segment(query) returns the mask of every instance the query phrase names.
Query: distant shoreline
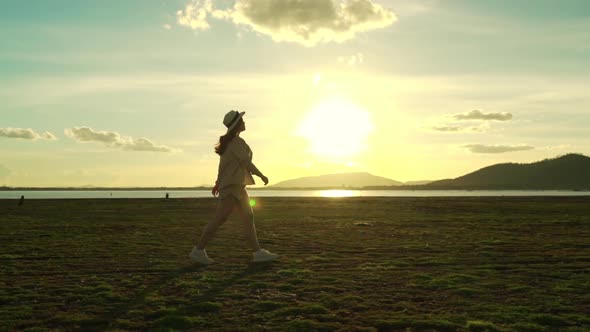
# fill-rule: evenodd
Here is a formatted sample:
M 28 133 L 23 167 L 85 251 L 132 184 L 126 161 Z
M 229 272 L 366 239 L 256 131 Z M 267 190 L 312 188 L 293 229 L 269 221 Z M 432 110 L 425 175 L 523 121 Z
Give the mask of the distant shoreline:
M 590 189 L 578 188 L 562 188 L 558 187 L 552 188 L 534 188 L 512 187 L 444 187 L 440 186 L 432 187 L 420 185 L 421 186 L 398 186 L 376 187 L 277 187 L 249 187 L 248 190 L 273 191 L 299 191 L 322 190 L 352 190 L 357 191 L 364 190 L 389 191 L 393 190 L 406 191 L 447 191 L 451 190 L 464 191 L 479 191 L 483 190 L 498 191 L 569 191 L 585 192 L 590 191 Z M 111 188 L 107 187 L 85 188 L 71 187 L 0 187 L 0 191 L 95 191 L 209 191 L 213 187 L 115 187 Z
M 119 187 L 110 188 L 106 187 L 92 187 L 88 188 L 70 187 L 5 187 L 0 187 L 0 191 L 152 191 L 169 190 L 184 191 L 207 190 L 211 190 L 213 187 L 129 187 L 131 188 Z

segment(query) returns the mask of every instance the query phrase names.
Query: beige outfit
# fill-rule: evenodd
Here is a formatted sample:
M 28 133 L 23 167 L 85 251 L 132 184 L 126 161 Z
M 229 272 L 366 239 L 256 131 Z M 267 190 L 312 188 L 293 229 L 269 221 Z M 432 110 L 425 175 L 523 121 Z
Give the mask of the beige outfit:
M 250 148 L 242 138 L 236 136 L 228 145 L 226 149 L 220 158 L 217 181 L 219 192 L 219 198 L 223 199 L 231 195 L 241 201 L 248 201 L 248 196 L 244 186 L 255 184 L 252 174 L 259 176 L 263 175 L 252 162 L 252 158 L 253 154 Z

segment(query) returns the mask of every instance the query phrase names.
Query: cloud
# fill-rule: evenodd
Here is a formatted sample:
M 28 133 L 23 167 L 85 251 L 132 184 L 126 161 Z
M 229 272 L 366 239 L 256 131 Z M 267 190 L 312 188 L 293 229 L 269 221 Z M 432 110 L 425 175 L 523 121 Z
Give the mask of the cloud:
M 464 145 L 463 147 L 469 149 L 473 153 L 485 153 L 489 154 L 498 153 L 504 153 L 509 152 L 520 151 L 533 150 L 534 147 L 527 145 L 517 145 L 513 146 L 499 145 L 491 145 L 473 144 L 468 145 Z
M 215 9 L 211 0 L 194 0 L 177 13 L 177 21 L 180 25 L 188 27 L 194 30 L 205 30 L 210 28 L 208 17 L 227 20 L 237 25 L 249 28 L 261 34 L 267 35 L 277 42 L 295 42 L 311 48 L 321 42 L 342 42 L 354 38 L 357 33 L 386 27 L 398 20 L 394 12 L 370 0 L 236 0 L 234 7 L 224 10 Z
M 341 63 L 345 64 L 349 66 L 353 66 L 362 64 L 364 60 L 364 57 L 362 53 L 357 53 L 357 54 L 350 56 L 344 56 L 338 57 L 338 62 Z
M 164 152 L 179 152 L 179 150 L 163 145 L 157 145 L 147 138 L 136 138 L 121 136 L 118 132 L 104 131 L 95 131 L 94 129 L 87 127 L 75 127 L 64 131 L 66 135 L 80 142 L 100 142 L 110 147 L 119 148 L 130 151 L 141 151 Z
M 177 11 L 177 21 L 180 25 L 189 27 L 194 30 L 204 30 L 209 29 L 209 25 L 207 21 L 207 16 L 213 12 L 212 0 L 195 0 L 186 5 L 184 9 Z
M 57 137 L 51 133 L 46 131 L 42 135 L 41 133 L 41 137 L 47 140 L 57 140 Z
M 40 139 L 51 140 L 57 140 L 56 136 L 49 132 L 38 133 L 33 130 L 29 128 L 23 129 L 25 128 L 0 128 L 0 137 L 15 138 L 34 140 Z
M 458 132 L 462 130 L 463 129 L 459 126 L 449 126 L 444 125 L 440 126 L 435 126 L 431 128 L 433 130 L 443 132 Z
M 483 124 L 482 125 L 476 126 L 463 127 L 455 125 L 439 125 L 428 128 L 430 129 L 438 132 L 457 133 L 478 133 L 485 132 L 488 128 L 489 127 Z
M 156 145 L 150 140 L 146 138 L 139 138 L 137 139 L 131 139 L 131 141 L 123 145 L 123 150 L 138 151 L 143 151 L 164 152 L 174 152 L 177 150 L 163 145 Z
M 70 137 L 82 142 L 86 142 L 95 141 L 104 143 L 108 145 L 115 145 L 123 140 L 119 134 L 115 132 L 101 131 L 95 131 L 91 128 L 87 127 L 75 127 L 77 128 L 66 129 L 65 134 Z
M 4 165 L 0 164 L 0 179 L 8 177 L 11 173 L 10 169 L 6 168 Z
M 465 127 L 449 125 L 438 125 L 440 126 L 436 126 L 429 128 L 432 130 L 437 132 L 452 133 L 474 133 L 483 132 L 482 128 L 478 127 Z
M 466 126 L 468 127 L 452 124 L 446 124 L 436 125 L 428 128 L 431 130 L 439 132 L 454 133 L 479 133 L 488 131 L 490 129 L 489 120 L 506 121 L 512 119 L 512 113 L 484 113 L 478 110 L 474 110 L 469 112 L 452 115 L 446 115 L 445 118 L 452 117 L 455 121 L 470 120 L 485 120 L 476 126 Z
M 173 27 L 169 24 L 164 24 L 162 27 L 167 30 L 171 30 L 172 28 Z
M 488 120 L 507 121 L 512 119 L 512 113 L 484 113 L 478 110 L 474 110 L 470 112 L 457 114 L 453 116 L 456 120 Z

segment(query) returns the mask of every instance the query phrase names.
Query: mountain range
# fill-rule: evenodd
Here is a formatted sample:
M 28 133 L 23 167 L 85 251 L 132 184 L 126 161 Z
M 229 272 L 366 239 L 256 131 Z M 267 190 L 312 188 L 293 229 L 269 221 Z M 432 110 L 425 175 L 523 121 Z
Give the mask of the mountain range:
M 299 178 L 280 182 L 270 187 L 279 189 L 328 188 L 354 188 L 375 189 L 446 190 L 458 189 L 465 190 L 567 190 L 585 190 L 590 189 L 590 157 L 579 154 L 568 154 L 563 156 L 527 164 L 509 163 L 495 164 L 454 179 L 439 180 L 426 183 L 418 181 L 405 183 L 367 173 L 354 173 L 332 174 Z
M 283 181 L 273 185 L 272 188 L 356 188 L 370 186 L 402 186 L 404 183 L 383 177 L 377 176 L 364 172 L 359 172 L 357 173 L 351 173 L 331 174 L 325 175 L 304 177 Z
M 431 189 L 525 189 L 536 190 L 540 189 L 551 190 L 575 190 L 590 189 L 590 157 L 578 154 L 568 154 L 560 157 L 527 164 L 507 163 L 498 164 L 483 168 L 476 171 L 454 179 L 449 179 L 431 182 L 425 186 Z
M 405 190 L 590 190 L 590 157 L 580 154 L 569 153 L 565 155 L 532 163 L 519 164 L 515 163 L 504 163 L 492 165 L 453 179 L 447 179 L 435 181 L 420 181 L 402 182 L 364 172 L 322 175 L 305 177 L 283 181 L 267 187 L 256 189 L 382 189 Z M 189 187 L 128 187 L 124 188 L 116 187 L 96 187 L 90 186 L 61 188 L 53 187 L 48 188 L 30 187 L 14 187 L 0 186 L 0 191 L 15 190 L 210 190 L 209 186 Z

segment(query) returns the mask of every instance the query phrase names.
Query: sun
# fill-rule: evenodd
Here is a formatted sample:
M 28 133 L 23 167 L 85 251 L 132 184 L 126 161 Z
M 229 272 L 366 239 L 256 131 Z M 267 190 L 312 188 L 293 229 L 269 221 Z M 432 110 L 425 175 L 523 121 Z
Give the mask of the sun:
M 314 155 L 329 157 L 351 157 L 357 155 L 367 148 L 367 138 L 374 128 L 369 112 L 360 106 L 350 102 L 340 99 L 330 99 L 322 102 L 313 107 L 300 124 L 297 130 L 297 134 L 307 139 L 310 145 L 310 150 Z

